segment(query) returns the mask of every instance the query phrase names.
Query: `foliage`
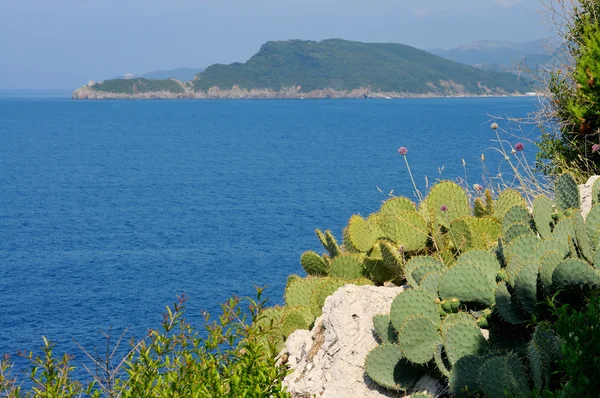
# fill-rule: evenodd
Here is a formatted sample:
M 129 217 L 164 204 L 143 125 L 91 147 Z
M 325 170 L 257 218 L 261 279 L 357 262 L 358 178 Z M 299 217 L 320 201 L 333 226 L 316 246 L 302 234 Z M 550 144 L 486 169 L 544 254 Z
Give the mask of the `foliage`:
M 332 39 L 319 42 L 296 40 L 268 42 L 261 47 L 260 51 L 245 63 L 235 63 L 228 65 L 215 64 L 197 75 L 194 84 L 195 91 L 206 91 L 212 87 L 229 89 L 236 85 L 244 89 L 269 89 L 277 91 L 287 88 L 299 86 L 301 92 L 323 89 L 350 90 L 368 87 L 375 91 L 406 93 L 460 93 L 460 89 L 454 89 L 445 83 L 452 82 L 463 87 L 465 93 L 486 94 L 486 87 L 495 92 L 502 91 L 509 93 L 527 91 L 530 86 L 525 82 L 521 82 L 512 74 L 500 72 L 488 72 L 454 62 L 415 48 L 400 44 L 364 43 Z
M 32 362 L 29 377 L 33 387 L 26 392 L 11 372 L 10 358 L 6 357 L 0 364 L 0 396 L 15 397 L 54 397 L 58 398 L 75 396 L 110 397 L 289 397 L 281 383 L 287 372 L 286 368 L 276 364 L 276 348 L 270 336 L 272 324 L 263 321 L 265 301 L 260 298 L 263 291 L 259 288 L 257 300 L 248 299 L 248 310 L 241 309 L 239 299 L 233 298 L 222 305 L 223 313 L 217 320 L 211 320 L 210 315 L 205 313 L 204 331 L 195 330 L 184 318 L 186 298 L 181 298 L 172 308 L 167 308 L 161 331 L 151 330 L 147 338 L 136 344 L 122 362 L 114 365 L 111 353 L 105 358 L 93 358 L 98 370 L 93 374 L 94 381 L 85 387 L 70 376 L 74 367 L 71 357 L 65 356 L 58 360 L 53 355 L 54 345 L 44 340 L 43 355 L 35 358 L 32 353 L 25 356 Z
M 560 387 L 554 392 L 546 391 L 545 397 L 558 397 L 562 398 L 573 397 L 600 397 L 600 381 L 598 377 L 600 370 L 600 326 L 600 295 L 597 291 L 591 298 L 587 309 L 580 310 L 572 308 L 567 305 L 557 307 L 552 301 L 549 302 L 556 320 L 552 325 L 556 334 L 560 337 L 562 344 L 562 357 L 558 364 L 558 374 L 560 378 Z
M 581 182 L 591 175 L 600 173 L 600 155 L 594 145 L 600 143 L 600 124 L 598 117 L 600 113 L 600 72 L 597 61 L 600 54 L 600 21 L 598 17 L 600 10 L 600 2 L 596 0 L 577 0 L 570 11 L 566 23 L 566 29 L 562 34 L 566 44 L 565 49 L 573 62 L 552 72 L 546 83 L 547 96 L 539 113 L 543 133 L 538 145 L 540 150 L 537 156 L 537 168 L 548 174 L 559 174 L 565 171 L 572 172 Z
M 94 84 L 92 87 L 94 90 L 113 93 L 126 94 L 131 94 L 155 92 L 183 93 L 184 89 L 180 84 L 173 80 L 154 80 L 142 78 L 135 78 L 133 79 L 115 79 L 107 80 L 103 82 Z

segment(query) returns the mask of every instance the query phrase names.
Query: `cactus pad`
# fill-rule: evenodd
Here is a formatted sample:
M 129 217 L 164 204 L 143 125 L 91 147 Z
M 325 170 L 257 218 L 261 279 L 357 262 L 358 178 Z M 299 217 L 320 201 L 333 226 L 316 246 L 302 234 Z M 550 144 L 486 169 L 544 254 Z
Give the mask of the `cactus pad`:
M 556 240 L 560 242 L 567 242 L 571 238 L 575 238 L 575 232 L 573 220 L 571 217 L 567 217 L 560 220 L 556 225 L 553 231 L 552 239 Z
M 553 288 L 556 290 L 568 288 L 578 288 L 586 290 L 594 288 L 600 287 L 600 277 L 594 269 L 586 263 L 577 259 L 567 259 L 556 267 L 553 273 Z
M 319 229 L 318 228 L 314 230 L 316 235 L 323 247 L 327 250 L 327 243 L 325 234 Z
M 482 198 L 476 198 L 474 202 L 474 206 L 473 213 L 475 217 L 483 217 L 488 215 L 487 210 L 483 201 Z
M 494 212 L 493 217 L 502 222 L 504 217 L 510 209 L 516 206 L 526 207 L 526 203 L 522 196 L 515 190 L 511 189 L 507 189 L 501 192 L 494 205 Z
M 559 253 L 564 257 L 569 254 L 569 248 L 566 242 L 561 242 L 551 239 L 543 240 L 536 246 L 534 260 L 541 262 L 541 259 L 548 253 L 552 251 Z
M 303 253 L 300 261 L 303 268 L 308 275 L 319 276 L 328 276 L 328 265 L 323 258 L 316 253 L 312 251 L 308 251 Z
M 403 247 L 405 251 L 409 252 L 422 250 L 426 245 L 428 237 L 428 228 L 425 219 L 415 211 L 407 211 L 395 216 L 380 217 L 379 222 L 380 227 L 385 236 L 394 242 L 398 245 Z
M 449 326 L 445 327 L 443 336 L 444 346 L 449 362 L 453 365 L 461 358 L 468 355 L 482 355 L 487 349 L 487 342 L 481 332 L 480 328 L 472 318 L 470 319 L 461 318 L 461 320 L 452 322 Z
M 516 354 L 509 354 L 503 357 L 497 357 L 486 360 L 480 370 L 480 386 L 486 397 L 493 398 L 503 398 L 507 396 L 511 396 L 520 397 L 529 396 L 529 391 L 528 386 L 529 382 L 526 370 Z
M 436 272 L 431 272 L 425 275 L 421 280 L 419 285 L 419 289 L 430 294 L 432 296 L 437 296 L 438 292 L 439 280 L 443 274 L 440 270 Z
M 552 215 L 554 214 L 553 202 L 545 196 L 537 196 L 533 203 L 533 215 L 536 228 L 541 237 L 546 239 L 550 237 L 551 232 L 554 222 Z
M 440 262 L 433 258 L 428 256 L 418 256 L 412 258 L 406 263 L 405 270 L 406 278 L 410 286 L 414 288 L 418 288 L 421 280 L 428 273 L 437 271 L 441 271 L 445 268 Z
M 411 364 L 403 359 L 399 346 L 391 344 L 382 344 L 370 351 L 365 360 L 365 370 L 368 376 L 376 383 L 386 388 L 398 391 L 405 391 L 411 388 L 417 381 L 423 373 L 422 369 Z
M 398 331 L 398 339 L 400 348 L 403 356 L 408 360 L 417 364 L 425 364 L 433 359 L 435 347 L 442 342 L 441 338 L 436 327 L 428 317 L 422 316 L 407 317 L 403 322 L 402 326 Z
M 404 197 L 394 197 L 384 202 L 381 207 L 379 213 L 383 216 L 396 216 L 403 212 L 410 211 L 415 212 L 416 208 L 413 202 L 411 202 L 408 198 Z
M 459 218 L 470 215 L 471 213 L 467 197 L 463 189 L 455 183 L 450 181 L 443 181 L 434 185 L 424 201 L 426 208 L 430 215 L 433 225 L 442 225 L 449 229 L 451 221 Z M 442 210 L 444 208 L 447 210 Z
M 525 317 L 516 301 L 509 292 L 505 282 L 500 282 L 498 285 L 495 293 L 496 297 L 496 303 L 494 309 L 504 321 L 514 325 L 519 325 L 525 323 Z
M 573 216 L 573 226 L 574 226 L 576 242 L 580 252 L 583 256 L 583 257 L 589 261 L 592 261 L 594 254 L 593 245 L 587 230 L 586 225 L 582 216 L 578 210 Z
M 600 179 L 597 179 L 594 183 L 592 189 L 592 205 L 596 205 L 596 204 L 600 203 Z
M 475 218 L 470 224 L 472 234 L 473 246 L 475 248 L 487 249 L 492 247 L 497 243 L 498 239 L 501 235 L 501 226 L 498 221 L 490 217 Z
M 578 185 L 573 176 L 567 173 L 563 173 L 557 180 L 555 184 L 555 200 L 557 207 L 560 211 L 565 211 L 569 209 L 576 209 L 580 208 L 580 195 Z
M 516 205 L 509 209 L 504 216 L 502 222 L 502 228 L 505 232 L 511 225 L 516 223 L 524 225 L 529 226 L 531 221 L 531 216 L 529 212 L 526 207 L 520 205 Z
M 372 227 L 372 223 L 368 223 L 368 221 L 357 215 L 353 215 L 350 219 L 346 230 L 346 234 L 348 242 L 357 252 L 366 252 L 370 250 L 378 237 L 378 230 Z
M 515 290 L 515 294 L 522 308 L 529 313 L 532 314 L 535 306 L 539 300 L 537 296 L 537 287 L 538 273 L 540 265 L 534 262 L 530 262 L 520 269 L 515 278 L 515 282 L 514 286 Z
M 396 279 L 398 274 L 396 272 L 392 272 L 386 265 L 382 257 L 380 257 L 375 254 L 369 256 L 364 259 L 364 263 L 365 269 L 374 281 L 381 284 Z M 373 251 L 377 249 L 380 253 L 379 244 L 375 244 Z
M 450 225 L 449 231 L 449 235 L 451 238 L 454 245 L 455 250 L 462 252 L 465 252 L 470 249 L 473 245 L 473 241 L 471 229 L 469 224 L 466 218 L 470 217 L 464 217 L 459 219 L 454 220 Z
M 500 270 L 500 264 L 495 256 L 491 253 L 487 251 L 483 250 L 472 250 L 460 256 L 456 264 L 469 264 L 477 266 L 485 270 L 496 273 Z
M 330 268 L 330 275 L 335 278 L 340 278 L 349 280 L 361 278 L 363 275 L 363 267 L 361 259 L 359 256 L 352 254 L 342 254 L 336 257 L 332 262 Z
M 597 247 L 600 242 L 597 232 L 600 228 L 600 206 L 594 206 L 588 214 L 586 218 L 585 222 L 589 237 L 593 240 L 593 246 Z
M 539 273 L 540 281 L 543 287 L 548 291 L 551 287 L 553 282 L 552 279 L 554 271 L 559 264 L 563 262 L 565 256 L 555 251 L 550 251 L 545 254 L 541 259 L 541 264 Z
M 483 269 L 475 265 L 464 263 L 457 263 L 456 265 L 445 272 L 440 279 L 439 284 L 439 295 L 444 300 L 455 298 L 459 299 L 463 303 L 477 303 L 489 306 L 493 304 L 495 300 L 494 293 L 496 286 L 496 276 L 497 272 Z
M 259 319 L 256 324 L 256 325 L 260 327 L 267 328 L 272 327 L 277 328 L 280 326 L 282 315 L 283 317 L 284 310 L 282 307 L 277 306 L 273 307 L 269 307 L 264 309 L 261 313 Z
M 394 276 L 395 278 L 402 279 L 404 274 L 403 266 L 404 262 L 403 259 L 399 253 L 398 249 L 388 242 L 383 241 L 379 243 L 384 267 L 388 269 Z
M 529 235 L 523 235 L 513 240 L 510 244 L 505 246 L 504 250 L 505 256 L 505 261 L 509 262 L 512 257 L 516 255 L 525 261 L 529 260 L 534 259 L 536 254 L 535 249 L 540 242 L 541 241 L 538 237 Z
M 322 308 L 325 302 L 326 298 L 334 293 L 341 287 L 348 283 L 348 281 L 334 278 L 323 278 L 320 282 L 316 284 L 314 288 L 311 296 L 310 307 L 311 311 L 315 318 L 318 317 L 322 314 Z
M 406 318 L 417 316 L 423 316 L 429 319 L 436 326 L 440 324 L 440 318 L 437 307 L 432 296 L 425 292 L 414 290 L 406 290 L 398 295 L 393 301 L 391 306 L 390 317 L 392 324 L 396 330 L 400 330 Z
M 284 312 L 281 321 L 281 329 L 282 333 L 286 338 L 292 333 L 296 330 L 304 329 L 308 329 L 314 320 L 315 318 L 312 313 L 310 309 L 306 307 L 294 307 L 290 308 L 288 307 Z
M 320 278 L 308 277 L 307 278 L 295 280 L 287 285 L 285 291 L 285 302 L 288 307 L 295 307 L 299 306 L 310 307 L 310 301 L 312 294 L 312 292 L 316 286 L 321 280 Z
M 529 361 L 529 365 L 536 390 L 540 392 L 545 388 L 550 388 L 552 369 L 554 363 L 558 358 L 560 350 L 560 343 L 557 337 L 549 331 L 545 331 L 541 326 L 537 326 L 528 345 L 527 352 L 527 356 Z
M 528 225 L 521 224 L 515 223 L 509 226 L 504 233 L 504 238 L 507 244 L 509 244 L 513 241 L 522 236 L 532 236 L 533 232 Z
M 464 398 L 476 396 L 479 389 L 478 376 L 480 370 L 484 362 L 483 358 L 476 356 L 464 356 L 457 361 L 452 368 L 450 382 L 450 388 L 454 396 L 461 398 Z
M 395 343 L 397 340 L 397 334 L 390 321 L 390 315 L 375 315 L 373 318 L 373 323 L 375 331 L 379 339 L 383 343 Z
M 329 253 L 331 257 L 335 257 L 341 253 L 341 250 L 336 240 L 331 231 L 327 230 L 325 233 L 326 244 L 325 248 Z

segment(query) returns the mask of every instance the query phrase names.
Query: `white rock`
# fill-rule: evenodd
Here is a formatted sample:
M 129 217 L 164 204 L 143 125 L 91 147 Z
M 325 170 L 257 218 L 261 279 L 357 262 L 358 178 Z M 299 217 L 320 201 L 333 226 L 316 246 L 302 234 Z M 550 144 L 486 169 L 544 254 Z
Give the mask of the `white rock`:
M 365 375 L 364 362 L 369 351 L 378 345 L 373 328 L 372 317 L 377 314 L 389 313 L 392 300 L 403 291 L 404 287 L 381 287 L 346 285 L 327 299 L 323 308 L 323 315 L 316 320 L 312 331 L 299 330 L 293 333 L 286 342 L 286 347 L 282 353 L 293 372 L 287 376 L 284 382 L 294 397 L 310 397 L 314 396 L 326 398 L 351 397 L 391 397 L 405 395 L 380 388 Z M 442 387 L 437 380 L 425 376 L 417 383 L 419 391 L 427 391 L 434 396 L 439 395 Z
M 579 185 L 580 192 L 581 206 L 581 212 L 584 219 L 585 219 L 591 210 L 592 206 L 592 192 L 594 183 L 600 178 L 600 176 L 591 176 L 585 184 Z

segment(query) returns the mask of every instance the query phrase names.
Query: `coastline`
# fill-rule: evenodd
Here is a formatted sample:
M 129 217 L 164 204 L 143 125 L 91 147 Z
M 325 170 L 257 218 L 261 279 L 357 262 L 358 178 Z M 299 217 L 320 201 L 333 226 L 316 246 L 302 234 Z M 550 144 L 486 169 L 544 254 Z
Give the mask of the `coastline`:
M 488 90 L 482 94 L 468 93 L 463 91 L 461 87 L 455 87 L 443 91 L 439 90 L 426 93 L 385 92 L 374 91 L 369 88 L 363 88 L 345 91 L 330 89 L 324 89 L 302 92 L 297 88 L 289 88 L 276 91 L 269 89 L 254 89 L 248 90 L 235 86 L 231 89 L 224 90 L 214 87 L 205 92 L 195 92 L 184 86 L 184 92 L 176 93 L 164 91 L 148 92 L 140 92 L 131 94 L 119 93 L 113 93 L 95 89 L 89 84 L 73 91 L 71 99 L 80 100 L 146 100 L 161 99 L 178 100 L 185 99 L 189 100 L 246 99 L 378 99 L 423 98 L 482 98 L 505 97 L 530 97 L 536 95 L 520 93 L 508 93 L 501 90 Z

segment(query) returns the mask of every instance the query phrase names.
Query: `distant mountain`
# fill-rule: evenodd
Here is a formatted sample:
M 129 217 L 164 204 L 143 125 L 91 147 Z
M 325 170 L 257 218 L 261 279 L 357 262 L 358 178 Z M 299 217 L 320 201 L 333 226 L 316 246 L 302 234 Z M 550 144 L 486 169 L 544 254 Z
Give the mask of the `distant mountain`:
M 74 93 L 74 98 L 228 98 L 373 97 L 492 95 L 522 93 L 531 89 L 529 84 L 508 73 L 487 71 L 457 63 L 407 45 L 388 43 L 364 43 L 335 39 L 318 42 L 297 40 L 269 42 L 263 45 L 258 52 L 245 63 L 235 63 L 228 65 L 216 64 L 197 74 L 193 81 L 173 87 L 174 82 L 160 85 L 161 93 L 151 88 L 159 86 L 156 81 L 144 79 L 121 79 L 87 85 Z
M 193 80 L 196 74 L 205 70 L 201 68 L 176 68 L 176 69 L 160 71 L 150 72 L 143 75 L 141 77 L 148 79 L 162 80 L 172 78 L 181 81 L 189 81 Z
M 488 70 L 515 72 L 518 70 L 517 65 L 524 62 L 530 69 L 534 70 L 540 65 L 544 65 L 550 63 L 553 59 L 550 52 L 561 44 L 561 38 L 549 38 L 529 42 L 517 43 L 494 41 L 477 41 L 449 49 L 430 49 L 429 52 L 460 63 L 477 67 L 481 69 Z

